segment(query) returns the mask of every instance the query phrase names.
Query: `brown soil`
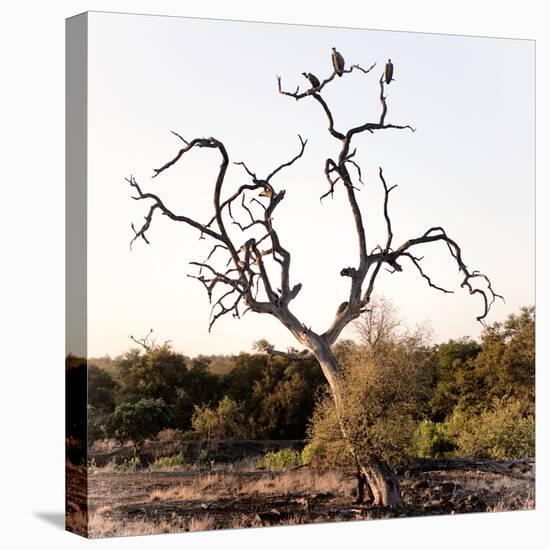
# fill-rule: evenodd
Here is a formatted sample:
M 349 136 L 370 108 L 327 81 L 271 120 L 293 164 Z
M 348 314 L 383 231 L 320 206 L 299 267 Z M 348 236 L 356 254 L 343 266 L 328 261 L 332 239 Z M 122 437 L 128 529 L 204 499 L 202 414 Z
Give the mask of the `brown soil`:
M 318 486 L 323 480 L 321 475 L 304 468 L 294 472 L 226 471 L 207 472 L 198 470 L 189 471 L 95 472 L 89 475 L 90 536 L 106 536 L 177 531 L 352 520 L 523 509 L 534 508 L 534 465 L 532 461 L 522 461 L 510 464 L 485 463 L 496 467 L 497 473 L 465 468 L 428 471 L 410 469 L 400 475 L 403 503 L 398 511 L 354 503 L 355 484 L 353 479 L 334 474 L 320 492 L 303 489 Z

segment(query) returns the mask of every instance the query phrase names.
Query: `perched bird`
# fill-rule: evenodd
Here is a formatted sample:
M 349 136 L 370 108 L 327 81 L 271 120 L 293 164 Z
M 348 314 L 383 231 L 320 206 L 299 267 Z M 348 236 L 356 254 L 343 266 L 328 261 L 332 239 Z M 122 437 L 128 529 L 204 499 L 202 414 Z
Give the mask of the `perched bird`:
M 385 67 L 385 80 L 388 85 L 392 80 L 393 78 L 393 65 L 390 58 L 388 61 Z
M 334 69 L 340 78 L 342 76 L 345 64 L 345 62 L 343 56 L 337 51 L 335 47 L 333 47 L 332 50 L 332 62 Z
M 273 196 L 274 192 L 273 188 L 269 185 L 270 186 L 266 186 L 263 191 L 258 195 L 261 197 L 265 197 L 270 198 Z
M 346 301 L 341 303 L 337 310 L 337 315 L 341 314 L 347 307 L 348 306 L 348 302 Z
M 310 81 L 312 88 L 316 88 L 320 86 L 320 82 L 318 78 L 313 74 L 311 73 L 307 73 L 303 72 L 302 75 Z

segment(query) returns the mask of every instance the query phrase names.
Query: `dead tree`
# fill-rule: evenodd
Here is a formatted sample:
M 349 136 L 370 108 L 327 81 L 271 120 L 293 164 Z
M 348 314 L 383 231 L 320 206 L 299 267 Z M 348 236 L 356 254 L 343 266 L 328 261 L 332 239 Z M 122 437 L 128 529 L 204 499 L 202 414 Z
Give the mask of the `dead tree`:
M 365 311 L 372 296 L 376 280 L 383 266 L 393 273 L 402 271 L 405 262 L 409 262 L 430 287 L 445 293 L 453 292 L 435 284 L 421 266 L 421 258 L 414 254 L 416 247 L 430 243 L 444 243 L 462 275 L 461 287 L 482 298 L 483 308 L 477 319 L 482 322 L 497 296 L 488 277 L 478 271 L 471 271 L 464 263 L 459 245 L 439 226 L 431 227 L 421 234 L 394 247 L 392 224 L 388 208 L 390 192 L 396 187 L 388 185 L 380 167 L 379 178 L 384 191 L 383 210 L 387 232 L 385 243 L 371 248 L 367 246 L 365 226 L 356 198 L 357 188 L 354 180 L 362 181 L 361 169 L 356 160 L 356 148 L 352 149 L 353 139 L 361 134 L 394 129 L 414 130 L 411 126 L 388 123 L 384 73 L 379 79 L 381 112 L 378 122 L 366 122 L 344 131 L 337 128 L 330 108 L 321 94 L 324 88 L 332 83 L 337 74 L 335 70 L 317 86 L 300 92 L 299 87 L 293 92 L 282 90 L 281 77 L 277 77 L 279 93 L 299 101 L 311 99 L 319 103 L 328 121 L 328 131 L 341 145 L 338 158 L 327 158 L 323 166 L 329 189 L 321 198 L 334 194 L 338 182 L 346 194 L 357 237 L 357 256 L 354 265 L 343 267 L 339 275 L 349 279 L 349 293 L 334 314 L 333 323 L 322 332 L 315 331 L 292 313 L 290 305 L 302 289 L 302 284 L 291 280 L 291 254 L 281 241 L 273 222 L 273 214 L 285 197 L 285 191 L 274 184 L 284 170 L 289 168 L 303 156 L 308 141 L 299 136 L 299 148 L 292 158 L 278 165 L 268 175 L 258 175 L 244 162 L 235 162 L 250 180 L 231 192 L 224 192 L 224 181 L 230 162 L 225 144 L 214 137 L 186 139 L 174 132 L 183 145 L 173 158 L 154 171 L 153 179 L 168 170 L 196 148 L 213 149 L 221 162 L 215 182 L 213 197 L 213 216 L 207 221 L 201 222 L 170 209 L 157 194 L 145 191 L 132 175 L 127 180 L 135 194 L 133 198 L 138 201 L 152 201 L 141 227 L 132 226 L 134 234 L 131 244 L 140 239 L 149 244 L 148 233 L 155 214 L 162 214 L 171 220 L 189 225 L 199 233 L 200 238 L 209 238 L 213 244 L 205 260 L 190 262 L 197 270 L 188 276 L 197 279 L 205 288 L 212 306 L 209 330 L 220 317 L 229 314 L 237 318 L 248 311 L 271 315 L 283 324 L 305 349 L 300 354 L 269 349 L 270 354 L 298 360 L 315 356 L 331 389 L 343 436 L 356 462 L 359 481 L 359 494 L 363 494 L 365 486 L 374 503 L 386 506 L 397 506 L 400 501 L 400 491 L 397 479 L 382 457 L 375 456 L 364 459 L 356 453 L 345 423 L 344 399 L 342 393 L 342 370 L 332 350 L 343 329 Z M 369 75 L 376 64 L 366 69 L 354 64 L 342 71 L 341 77 L 356 71 Z M 242 236 L 237 243 L 228 228 L 238 228 Z

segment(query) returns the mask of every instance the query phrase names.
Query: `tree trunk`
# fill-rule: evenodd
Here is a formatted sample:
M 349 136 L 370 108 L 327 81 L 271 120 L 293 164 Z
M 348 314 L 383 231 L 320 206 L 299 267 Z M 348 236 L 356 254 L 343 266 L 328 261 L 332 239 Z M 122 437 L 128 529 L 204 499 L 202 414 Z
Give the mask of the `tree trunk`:
M 393 472 L 386 462 L 378 458 L 368 461 L 361 467 L 371 490 L 373 495 L 373 504 L 390 507 L 395 507 L 399 506 L 401 501 L 400 492 L 400 488 L 398 480 Z
M 311 350 L 317 359 L 330 386 L 337 414 L 342 435 L 357 466 L 357 502 L 363 503 L 367 492 L 368 499 L 375 505 L 390 507 L 396 507 L 400 505 L 400 488 L 397 478 L 385 461 L 378 457 L 365 459 L 358 453 L 346 426 L 342 393 L 342 380 L 341 369 L 330 348 L 322 338 L 318 337 L 311 341 Z

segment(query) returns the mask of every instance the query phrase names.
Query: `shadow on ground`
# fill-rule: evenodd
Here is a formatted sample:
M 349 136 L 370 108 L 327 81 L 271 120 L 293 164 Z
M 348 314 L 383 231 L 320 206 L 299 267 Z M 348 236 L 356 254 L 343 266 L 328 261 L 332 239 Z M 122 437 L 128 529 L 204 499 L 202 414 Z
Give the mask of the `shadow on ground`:
M 62 512 L 34 512 L 34 516 L 53 526 L 56 528 L 63 530 L 65 529 L 65 514 Z

